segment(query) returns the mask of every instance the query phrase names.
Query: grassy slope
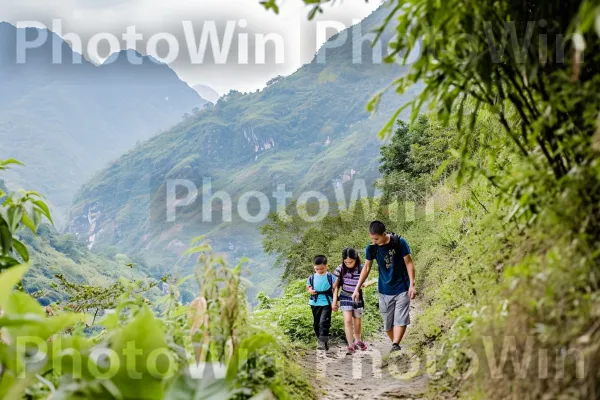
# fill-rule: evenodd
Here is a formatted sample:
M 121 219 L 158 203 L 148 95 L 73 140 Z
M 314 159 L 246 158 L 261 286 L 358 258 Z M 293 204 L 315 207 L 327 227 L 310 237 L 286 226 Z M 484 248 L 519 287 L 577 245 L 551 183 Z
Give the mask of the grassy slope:
M 107 286 L 122 278 L 133 280 L 145 279 L 147 275 L 140 270 L 138 265 L 130 268 L 125 265 L 129 261 L 125 255 L 118 255 L 112 259 L 89 252 L 86 247 L 67 235 L 62 235 L 44 226 L 40 236 L 35 237 L 27 231 L 22 231 L 20 235 L 30 249 L 30 268 L 23 281 L 25 289 L 29 292 L 41 291 L 39 301 L 43 304 L 66 299 L 68 295 L 60 289 L 54 288 L 50 285 L 57 280 L 53 277 L 57 274 L 63 274 L 69 281 L 101 286 Z

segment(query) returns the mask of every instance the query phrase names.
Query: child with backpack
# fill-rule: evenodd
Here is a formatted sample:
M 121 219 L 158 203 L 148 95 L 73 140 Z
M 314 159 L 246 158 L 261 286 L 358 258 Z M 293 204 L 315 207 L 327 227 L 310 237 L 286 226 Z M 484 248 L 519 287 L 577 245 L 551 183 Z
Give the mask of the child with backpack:
M 361 289 L 359 287 L 360 297 L 357 303 L 353 301 L 352 296 L 357 286 L 363 268 L 357 251 L 353 248 L 345 248 L 342 252 L 342 263 L 334 270 L 334 275 L 337 279 L 334 284 L 334 288 L 333 303 L 332 308 L 334 312 L 341 308 L 344 319 L 344 329 L 348 345 L 346 354 L 350 355 L 359 349 L 363 351 L 367 350 L 367 345 L 363 342 L 361 337 L 362 331 L 362 317 L 364 314 L 364 302 Z
M 315 273 L 310 276 L 307 281 L 307 290 L 311 295 L 309 301 L 312 310 L 313 318 L 313 327 L 318 340 L 317 350 L 329 350 L 328 344 L 331 321 L 333 294 L 333 287 L 336 280 L 336 277 L 328 271 L 327 259 L 324 255 L 319 255 L 314 258 L 313 266 Z

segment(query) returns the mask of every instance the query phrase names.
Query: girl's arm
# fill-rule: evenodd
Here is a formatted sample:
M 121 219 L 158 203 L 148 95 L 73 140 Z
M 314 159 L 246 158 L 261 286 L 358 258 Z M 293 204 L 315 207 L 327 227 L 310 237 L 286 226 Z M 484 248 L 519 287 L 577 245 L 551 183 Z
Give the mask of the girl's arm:
M 333 296 L 332 309 L 333 311 L 337 311 L 338 307 L 337 301 L 338 302 L 339 282 L 339 277 L 338 277 L 333 284 Z

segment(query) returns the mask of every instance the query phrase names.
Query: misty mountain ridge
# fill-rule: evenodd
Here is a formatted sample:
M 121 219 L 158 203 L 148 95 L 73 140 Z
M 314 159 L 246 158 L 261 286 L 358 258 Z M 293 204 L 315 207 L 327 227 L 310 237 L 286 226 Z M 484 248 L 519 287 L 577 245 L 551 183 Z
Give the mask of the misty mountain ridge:
M 57 35 L 47 30 L 32 28 L 17 28 L 7 23 L 0 23 L 0 80 L 2 87 L 0 94 L 0 158 L 17 158 L 26 164 L 26 168 L 14 168 L 6 177 L 8 187 L 24 187 L 41 192 L 47 197 L 59 222 L 63 219 L 75 193 L 82 184 L 107 163 L 180 120 L 184 114 L 207 104 L 198 94 L 177 76 L 167 65 L 153 62 L 149 57 L 140 55 L 132 50 L 126 50 L 112 55 L 109 63 L 96 66 L 77 53 Z M 17 34 L 23 34 L 26 39 L 32 41 L 40 35 L 47 35 L 45 43 L 37 48 L 27 50 L 25 63 L 18 63 Z M 139 65 L 127 63 L 126 55 L 134 53 L 144 61 Z M 54 64 L 59 55 L 64 63 Z M 82 61 L 74 64 L 73 59 Z

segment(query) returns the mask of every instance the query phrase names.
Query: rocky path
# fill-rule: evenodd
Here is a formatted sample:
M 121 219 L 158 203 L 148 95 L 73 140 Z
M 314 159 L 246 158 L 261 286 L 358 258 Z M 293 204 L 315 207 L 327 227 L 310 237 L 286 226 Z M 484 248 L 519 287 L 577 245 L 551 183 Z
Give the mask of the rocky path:
M 391 356 L 389 352 L 391 345 L 388 337 L 384 334 L 366 342 L 368 346 L 367 351 L 357 351 L 352 355 L 346 355 L 345 346 L 340 345 L 330 347 L 329 351 L 307 350 L 300 361 L 306 370 L 306 374 L 316 388 L 320 399 L 328 400 L 337 399 L 418 399 L 427 390 L 427 377 L 424 372 L 425 368 L 424 361 L 404 350 Z

